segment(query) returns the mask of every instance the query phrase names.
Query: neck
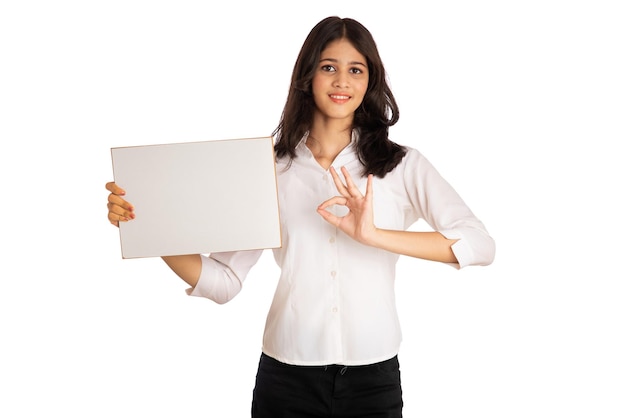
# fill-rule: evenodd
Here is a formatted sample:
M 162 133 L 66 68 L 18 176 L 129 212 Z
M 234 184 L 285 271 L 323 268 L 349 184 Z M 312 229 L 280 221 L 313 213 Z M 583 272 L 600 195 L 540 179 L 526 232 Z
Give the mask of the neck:
M 317 161 L 325 169 L 329 169 L 336 157 L 344 148 L 350 144 L 351 138 L 351 130 L 338 131 L 316 130 L 315 131 L 311 130 L 307 139 L 306 144 Z
M 313 121 L 306 144 L 320 165 L 326 169 L 328 169 L 339 153 L 351 142 L 352 132 L 352 118 L 337 119 L 327 118 L 319 113 L 314 113 Z
M 325 118 L 317 112 L 314 116 L 312 125 L 309 134 L 309 138 L 318 146 L 322 148 L 331 150 L 337 148 L 342 149 L 350 143 L 352 132 L 352 120 L 342 119 L 335 119 Z

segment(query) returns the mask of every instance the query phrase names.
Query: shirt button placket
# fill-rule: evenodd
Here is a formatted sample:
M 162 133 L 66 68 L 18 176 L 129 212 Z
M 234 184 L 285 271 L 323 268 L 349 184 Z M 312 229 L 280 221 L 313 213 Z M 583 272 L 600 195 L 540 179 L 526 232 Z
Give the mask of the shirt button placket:
M 334 349 L 334 355 L 338 358 L 340 358 L 343 352 L 342 341 L 342 322 L 340 319 L 340 310 L 341 306 L 340 302 L 339 279 L 339 275 L 337 271 L 337 258 L 336 260 L 337 251 L 334 236 L 329 241 L 332 247 L 333 259 L 333 263 L 332 268 L 329 273 L 330 277 L 332 293 L 332 302 L 330 306 L 330 314 L 332 319 L 331 326 L 332 337 L 335 342 Z
M 330 302 L 329 306 L 331 318 L 330 332 L 332 336 L 332 340 L 336 342 L 333 348 L 334 356 L 338 358 L 341 357 L 343 350 L 342 346 L 341 323 L 339 319 L 340 305 L 340 298 L 339 286 L 337 237 L 338 229 L 331 227 L 328 239 L 328 249 L 330 256 L 330 269 L 329 273 L 330 283 Z M 321 178 L 324 184 L 324 187 L 328 196 L 333 196 L 338 194 L 335 186 L 329 173 L 325 172 Z
M 331 247 L 331 251 L 333 255 L 333 266 L 330 272 L 332 291 L 332 299 L 333 301 L 331 310 L 333 314 L 337 313 L 339 309 L 339 290 L 338 288 L 339 284 L 337 278 L 337 268 L 336 270 L 337 262 L 337 252 L 335 242 L 336 244 L 336 239 L 334 235 L 331 235 L 329 239 L 329 244 Z

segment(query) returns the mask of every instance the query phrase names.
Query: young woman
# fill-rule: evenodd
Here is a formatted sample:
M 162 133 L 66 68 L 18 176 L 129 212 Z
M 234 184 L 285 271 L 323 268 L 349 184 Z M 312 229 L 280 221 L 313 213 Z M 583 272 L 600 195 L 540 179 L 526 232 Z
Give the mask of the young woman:
M 306 39 L 295 64 L 287 100 L 279 125 L 274 133 L 283 246 L 273 252 L 282 272 L 267 319 L 252 406 L 252 417 L 402 417 L 402 396 L 398 358 L 401 335 L 394 297 L 395 266 L 400 254 L 449 264 L 456 267 L 491 264 L 495 251 L 494 242 L 484 227 L 450 185 L 417 150 L 394 143 L 388 137 L 388 128 L 397 122 L 399 113 L 374 41 L 368 30 L 355 20 L 329 17 L 316 24 Z M 239 292 L 246 276 L 261 254 L 262 250 L 162 257 L 172 270 L 191 286 L 187 293 L 225 303 Z M 133 205 L 123 199 L 124 191 L 114 183 L 108 183 L 108 220 L 115 225 L 134 219 Z M 433 232 L 407 232 L 407 228 L 421 217 L 433 228 Z

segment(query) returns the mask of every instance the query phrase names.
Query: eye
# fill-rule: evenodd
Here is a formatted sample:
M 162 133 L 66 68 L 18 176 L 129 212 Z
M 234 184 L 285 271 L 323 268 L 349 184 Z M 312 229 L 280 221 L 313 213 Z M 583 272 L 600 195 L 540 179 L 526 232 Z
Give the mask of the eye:
M 350 72 L 353 74 L 362 74 L 363 72 L 364 71 L 359 68 L 354 67 L 350 69 Z
M 327 72 L 332 72 L 336 71 L 334 67 L 331 65 L 322 65 L 321 68 L 322 71 Z

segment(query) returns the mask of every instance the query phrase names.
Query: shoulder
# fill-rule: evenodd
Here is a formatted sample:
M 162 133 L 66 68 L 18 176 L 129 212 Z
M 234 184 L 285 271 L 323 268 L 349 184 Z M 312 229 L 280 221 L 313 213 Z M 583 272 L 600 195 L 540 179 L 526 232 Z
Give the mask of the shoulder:
M 392 174 L 391 178 L 411 184 L 431 181 L 440 177 L 440 174 L 428 158 L 419 150 L 417 148 L 404 145 L 405 154 L 401 161 L 390 174 Z
M 429 162 L 425 157 L 419 150 L 415 148 L 410 146 L 402 145 L 405 151 L 405 155 L 397 168 L 404 170 L 414 168 L 424 162 Z

